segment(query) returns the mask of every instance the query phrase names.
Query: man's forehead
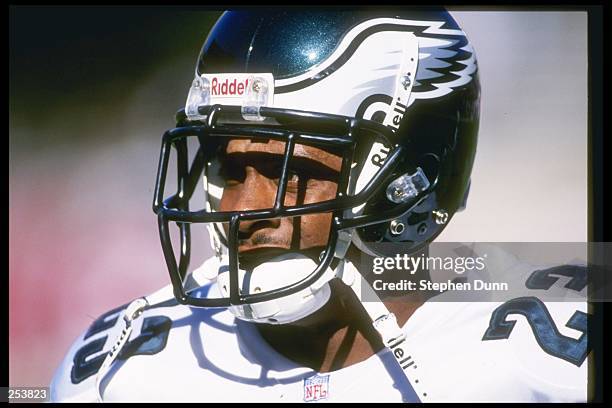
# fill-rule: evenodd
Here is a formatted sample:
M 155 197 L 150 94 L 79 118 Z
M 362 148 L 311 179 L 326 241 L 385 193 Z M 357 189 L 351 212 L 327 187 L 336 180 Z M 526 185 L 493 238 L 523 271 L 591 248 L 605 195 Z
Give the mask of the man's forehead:
M 239 153 L 247 153 L 251 152 L 256 153 L 284 154 L 285 148 L 285 142 L 276 140 L 269 139 L 264 141 L 259 141 L 251 139 L 231 139 L 226 148 L 226 154 Z M 320 162 L 337 171 L 341 169 L 342 158 L 338 155 L 317 147 L 301 144 L 295 144 L 293 157 L 302 157 Z

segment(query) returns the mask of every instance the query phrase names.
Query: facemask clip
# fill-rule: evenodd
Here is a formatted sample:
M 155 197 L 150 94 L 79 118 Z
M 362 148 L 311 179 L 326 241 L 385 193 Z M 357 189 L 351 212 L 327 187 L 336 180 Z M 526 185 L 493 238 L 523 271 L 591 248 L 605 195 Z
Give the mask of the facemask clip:
M 199 113 L 199 107 L 211 104 L 210 103 L 210 81 L 206 78 L 200 77 L 196 77 L 193 81 L 189 91 L 185 107 L 185 112 L 189 120 L 201 120 L 207 118 Z
M 268 106 L 271 98 L 270 97 L 271 90 L 267 80 L 263 77 L 251 76 L 248 80 L 248 84 L 242 104 L 241 109 L 242 118 L 249 121 L 262 121 L 266 118 L 260 115 L 260 108 L 263 106 Z
M 430 183 L 423 171 L 419 166 L 415 173 L 411 175 L 406 173 L 396 179 L 390 183 L 386 190 L 386 195 L 389 200 L 394 203 L 404 203 L 418 196 L 422 192 L 428 189 L 430 185 Z

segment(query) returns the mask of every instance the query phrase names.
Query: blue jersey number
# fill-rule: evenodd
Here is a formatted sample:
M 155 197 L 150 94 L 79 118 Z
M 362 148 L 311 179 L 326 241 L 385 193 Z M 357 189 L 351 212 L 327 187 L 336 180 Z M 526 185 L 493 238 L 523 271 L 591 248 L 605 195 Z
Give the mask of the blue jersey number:
M 170 318 L 163 316 L 153 316 L 144 318 L 139 336 L 129 341 L 123 348 L 118 357 L 120 359 L 126 359 L 134 355 L 150 355 L 158 353 L 165 348 L 171 324 Z M 98 372 L 108 352 L 91 358 L 91 356 L 102 351 L 109 336 L 105 335 L 84 345 L 75 353 L 71 375 L 72 384 L 77 384 Z M 114 327 L 122 312 L 128 305 L 124 305 L 108 312 L 96 319 L 85 334 L 84 339 Z
M 496 308 L 491 317 L 489 326 L 481 340 L 495 340 L 509 338 L 516 321 L 506 319 L 509 314 L 520 314 L 525 316 L 539 345 L 546 353 L 565 360 L 577 366 L 581 366 L 590 350 L 587 335 L 588 315 L 580 311 L 576 311 L 565 325 L 582 333 L 579 339 L 573 339 L 560 333 L 544 303 L 536 297 L 521 297 L 508 301 Z M 586 285 L 586 268 L 578 266 L 570 266 L 566 265 L 545 270 L 539 270 L 532 273 L 526 282 L 526 286 L 530 289 L 548 289 L 559 279 L 550 275 L 558 274 L 573 277 L 565 287 L 580 292 Z

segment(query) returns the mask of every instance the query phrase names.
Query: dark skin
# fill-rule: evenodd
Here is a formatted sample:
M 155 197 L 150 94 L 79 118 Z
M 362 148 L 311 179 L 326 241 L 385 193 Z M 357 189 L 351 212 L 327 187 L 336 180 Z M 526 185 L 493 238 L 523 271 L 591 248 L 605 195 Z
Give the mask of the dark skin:
M 371 321 L 351 289 L 335 278 L 330 283 L 332 294 L 329 302 L 316 313 L 291 324 L 283 325 L 257 324 L 262 336 L 273 348 L 286 357 L 300 364 L 322 372 L 334 371 L 365 360 L 384 347 L 379 335 L 373 328 Z M 227 146 L 223 165 L 226 184 L 220 205 L 220 211 L 252 210 L 272 207 L 275 199 L 285 143 L 273 140 L 257 141 L 246 139 L 232 139 Z M 307 251 L 320 251 L 327 244 L 331 220 L 331 213 L 319 213 L 298 217 L 240 222 L 238 254 L 245 262 L 265 252 L 294 250 Z M 337 180 L 342 161 L 340 156 L 313 146 L 295 145 L 293 164 L 284 204 L 288 206 L 299 204 L 318 202 L 335 198 L 337 187 Z M 403 325 L 424 301 L 415 296 L 389 302 L 385 301 L 387 308 L 397 316 L 398 324 Z M 347 255 L 349 259 L 358 260 L 359 252 L 351 246 Z

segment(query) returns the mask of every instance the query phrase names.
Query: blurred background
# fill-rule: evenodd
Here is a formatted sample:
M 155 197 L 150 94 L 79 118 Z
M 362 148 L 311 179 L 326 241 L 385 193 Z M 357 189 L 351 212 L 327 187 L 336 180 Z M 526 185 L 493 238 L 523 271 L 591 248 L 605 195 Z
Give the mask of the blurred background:
M 9 13 L 9 386 L 46 386 L 71 343 L 101 314 L 136 297 L 150 293 L 169 283 L 151 204 L 162 132 L 174 125 L 173 115 L 184 103 L 193 74 L 196 58 L 208 31 L 220 13 L 215 10 L 190 7 L 69 7 L 11 6 Z M 580 12 L 486 12 L 452 11 L 475 47 L 479 63 L 482 88 L 481 131 L 467 210 L 456 216 L 439 240 L 452 241 L 586 241 L 587 233 L 587 16 Z

